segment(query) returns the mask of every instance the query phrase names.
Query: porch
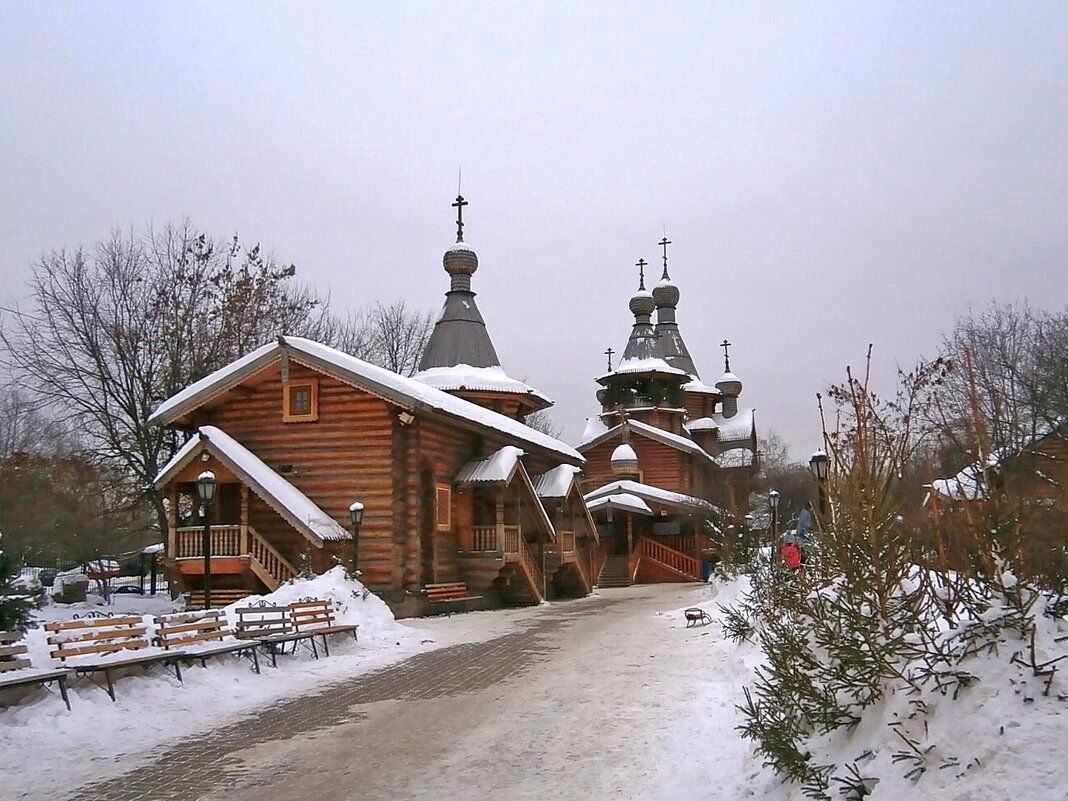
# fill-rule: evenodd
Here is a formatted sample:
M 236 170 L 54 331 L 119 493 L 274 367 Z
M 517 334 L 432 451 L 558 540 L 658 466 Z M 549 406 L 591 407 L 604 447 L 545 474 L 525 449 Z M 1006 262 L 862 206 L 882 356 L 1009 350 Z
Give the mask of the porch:
M 213 525 L 209 527 L 211 575 L 213 579 L 224 577 L 222 582 L 215 582 L 221 590 L 230 585 L 238 584 L 249 590 L 264 588 L 270 592 L 297 575 L 297 569 L 249 524 Z M 179 577 L 181 585 L 202 584 L 204 572 L 204 526 L 184 526 L 171 529 L 167 548 L 168 560 Z

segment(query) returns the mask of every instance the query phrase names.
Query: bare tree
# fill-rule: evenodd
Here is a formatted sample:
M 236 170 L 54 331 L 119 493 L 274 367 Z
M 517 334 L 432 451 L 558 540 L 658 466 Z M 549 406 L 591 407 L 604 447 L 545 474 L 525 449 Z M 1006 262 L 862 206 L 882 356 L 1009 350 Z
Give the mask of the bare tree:
M 102 463 L 122 469 L 139 497 L 152 501 L 160 527 L 166 525 L 162 499 L 148 485 L 178 445 L 177 434 L 147 424 L 147 418 L 158 403 L 213 370 L 281 333 L 317 335 L 326 313 L 319 299 L 293 283 L 296 268 L 277 264 L 256 246 L 245 250 L 235 236 L 223 248 L 187 223 L 140 235 L 116 233 L 91 248 L 49 252 L 35 265 L 30 308 L 13 312 L 1 332 L 4 364 L 60 422 L 77 428 L 89 452 Z
M 559 439 L 563 432 L 563 427 L 552 415 L 550 409 L 541 409 L 526 416 L 523 421 L 526 425 L 535 430 L 554 438 Z
M 364 326 L 368 361 L 402 375 L 410 376 L 416 371 L 419 361 L 434 328 L 434 318 L 429 310 L 416 311 L 409 309 L 403 299 L 398 299 L 388 306 L 378 302 L 365 313 Z

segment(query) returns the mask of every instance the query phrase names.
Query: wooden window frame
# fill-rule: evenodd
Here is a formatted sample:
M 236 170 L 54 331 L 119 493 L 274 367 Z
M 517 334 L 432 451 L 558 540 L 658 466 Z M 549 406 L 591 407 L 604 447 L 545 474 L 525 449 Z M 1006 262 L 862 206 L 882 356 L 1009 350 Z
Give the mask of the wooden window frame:
M 451 500 L 452 490 L 451 486 L 443 484 L 437 484 L 435 487 L 435 528 L 439 531 L 447 531 L 452 529 L 452 509 Z
M 318 420 L 318 407 L 319 385 L 317 378 L 289 382 L 283 385 L 283 405 L 282 410 L 283 422 L 312 422 Z M 297 414 L 291 413 L 291 402 L 294 391 L 310 389 L 310 412 L 303 414 Z

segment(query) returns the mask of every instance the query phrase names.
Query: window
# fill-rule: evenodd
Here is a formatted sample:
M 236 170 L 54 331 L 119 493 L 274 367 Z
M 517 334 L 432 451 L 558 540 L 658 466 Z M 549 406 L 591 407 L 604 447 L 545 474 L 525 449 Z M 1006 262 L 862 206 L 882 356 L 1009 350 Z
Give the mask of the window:
M 283 422 L 303 422 L 314 421 L 318 419 L 318 380 L 308 380 L 307 381 L 293 382 L 283 385 Z
M 436 528 L 439 530 L 447 530 L 451 529 L 451 488 L 447 485 L 436 485 Z

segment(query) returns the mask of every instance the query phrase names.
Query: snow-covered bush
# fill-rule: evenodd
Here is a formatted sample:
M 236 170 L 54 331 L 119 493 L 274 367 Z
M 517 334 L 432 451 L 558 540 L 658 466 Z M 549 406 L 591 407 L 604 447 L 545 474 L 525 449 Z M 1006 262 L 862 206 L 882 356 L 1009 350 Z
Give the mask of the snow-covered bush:
M 802 571 L 785 571 L 771 552 L 753 561 L 749 571 L 750 591 L 725 613 L 727 636 L 758 641 L 766 659 L 744 694 L 742 735 L 754 741 L 765 762 L 815 798 L 862 798 L 893 773 L 917 782 L 932 769 L 967 769 L 977 757 L 968 753 L 969 742 L 938 723 L 948 717 L 943 704 L 964 700 L 979 682 L 1003 683 L 1005 693 L 1036 687 L 1021 694 L 1021 703 L 1061 704 L 1066 696 L 1056 665 L 1068 652 L 1058 640 L 1064 609 L 1063 597 L 1035 578 L 1020 581 L 1015 558 L 1021 524 L 996 503 L 988 504 L 984 515 L 902 520 L 902 473 L 924 436 L 913 428 L 925 396 L 939 385 L 947 365 L 935 362 L 903 377 L 898 397 L 882 403 L 869 391 L 867 378 L 832 389 L 831 397 L 838 405 L 839 426 L 827 437 L 834 468 L 828 491 L 832 516 L 821 522 L 817 545 Z M 861 735 L 852 749 L 850 739 L 858 730 L 870 735 L 872 726 L 890 726 L 901 748 L 881 754 L 863 745 L 874 738 Z M 949 536 L 969 539 L 971 560 L 966 564 L 950 565 L 934 557 Z M 947 531 L 948 525 L 976 527 L 971 532 Z

